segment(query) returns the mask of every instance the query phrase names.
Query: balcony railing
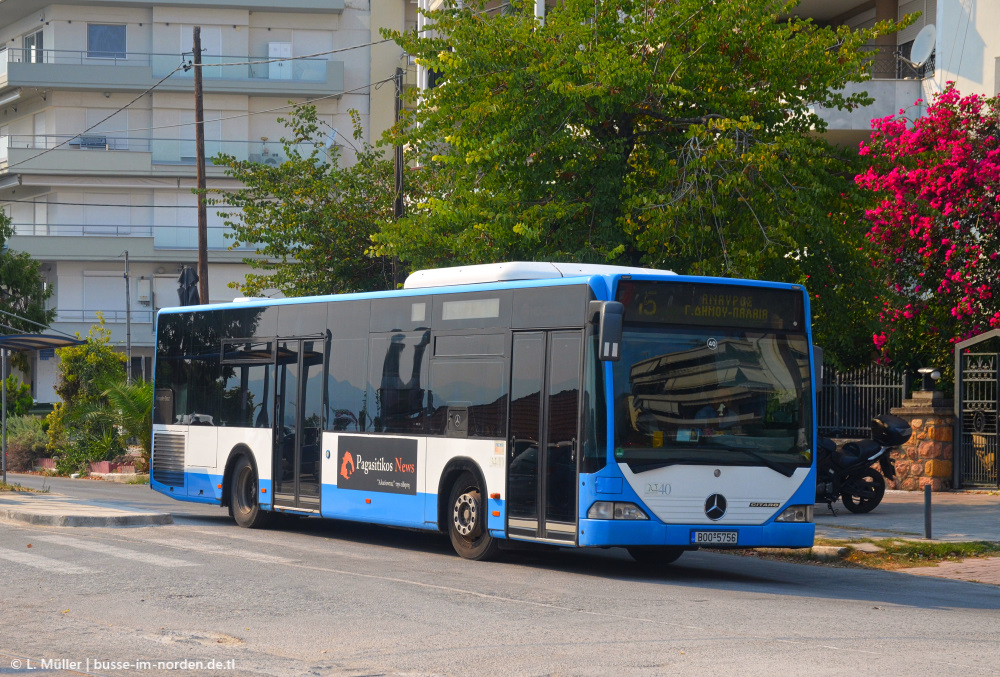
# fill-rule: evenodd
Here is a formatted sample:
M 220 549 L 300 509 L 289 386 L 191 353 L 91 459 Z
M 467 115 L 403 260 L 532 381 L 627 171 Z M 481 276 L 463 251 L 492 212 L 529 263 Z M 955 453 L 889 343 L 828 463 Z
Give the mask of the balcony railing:
M 923 64 L 919 68 L 915 68 L 904 56 L 901 49 L 897 47 L 884 47 L 868 45 L 861 49 L 868 54 L 870 58 L 873 79 L 921 79 L 932 77 L 935 71 L 935 53 Z
M 153 77 L 161 78 L 172 72 L 184 61 L 190 61 L 190 55 L 124 52 L 98 52 L 87 50 L 65 50 L 21 48 L 6 48 L 0 54 L 0 77 L 6 76 L 9 63 L 104 66 L 124 66 L 151 67 Z M 284 80 L 304 82 L 326 82 L 328 59 L 314 58 L 274 61 L 268 57 L 203 55 L 202 59 L 203 65 L 203 77 L 207 79 L 242 80 Z M 193 77 L 193 71 L 182 71 L 175 72 L 174 77 L 187 78 Z
M 15 236 L 36 237 L 86 237 L 90 238 L 109 237 L 154 237 L 153 248 L 159 250 L 197 250 L 198 241 L 194 210 L 184 207 L 169 207 L 165 206 L 161 209 L 177 209 L 190 213 L 191 223 L 176 225 L 121 225 L 18 223 L 12 224 Z M 232 231 L 224 225 L 209 225 L 207 229 L 208 241 L 208 248 L 217 251 L 225 251 L 231 248 L 241 250 L 253 250 L 256 246 L 252 243 L 242 243 L 239 248 L 232 247 L 232 240 L 226 238 L 226 234 Z M 130 207 L 105 206 L 106 210 L 126 210 Z M 212 207 L 212 215 L 218 208 Z
M 28 224 L 17 223 L 13 224 L 15 236 L 64 236 L 68 237 L 99 236 L 153 237 L 153 226 L 123 225 L 64 224 L 40 224 L 32 223 Z M 130 209 L 126 206 L 121 207 L 111 207 L 108 209 Z
M 55 322 L 95 323 L 99 321 L 98 314 L 101 314 L 106 322 L 111 324 L 126 323 L 128 314 L 126 310 L 85 309 L 67 309 L 57 308 Z M 154 311 L 150 310 L 131 310 L 131 323 L 152 323 Z
M 103 133 L 91 131 L 77 136 L 61 135 L 18 135 L 0 136 L 0 164 L 8 161 L 10 149 L 62 150 L 88 152 L 126 151 L 151 153 L 151 162 L 156 164 L 194 165 L 196 161 L 196 148 L 194 139 L 140 137 L 119 132 Z M 214 156 L 224 153 L 240 160 L 247 160 L 275 166 L 287 160 L 284 146 L 278 141 L 247 141 L 205 140 L 206 159 L 210 165 Z M 313 150 L 314 144 L 303 143 L 297 145 L 297 151 L 305 157 Z

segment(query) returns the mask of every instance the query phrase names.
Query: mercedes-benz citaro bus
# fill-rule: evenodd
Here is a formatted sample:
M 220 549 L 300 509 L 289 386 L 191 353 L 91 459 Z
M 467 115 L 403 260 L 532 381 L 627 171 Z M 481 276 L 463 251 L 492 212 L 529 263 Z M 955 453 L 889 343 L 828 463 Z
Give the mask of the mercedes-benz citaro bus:
M 813 542 L 815 405 L 808 294 L 799 285 L 677 275 L 667 271 L 597 265 L 513 262 L 418 271 L 397 291 L 272 300 L 249 299 L 227 304 L 163 309 L 157 314 L 152 488 L 176 499 L 226 506 L 239 526 L 257 528 L 278 512 L 447 532 L 458 555 L 476 560 L 494 557 L 504 540 L 574 547 L 625 547 L 637 561 L 665 564 L 696 548 L 809 547 Z

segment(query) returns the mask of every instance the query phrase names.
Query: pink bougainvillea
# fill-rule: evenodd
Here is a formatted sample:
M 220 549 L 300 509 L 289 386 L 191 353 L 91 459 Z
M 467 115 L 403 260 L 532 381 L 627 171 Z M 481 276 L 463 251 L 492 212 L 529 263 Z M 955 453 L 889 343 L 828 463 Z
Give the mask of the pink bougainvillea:
M 874 345 L 888 357 L 905 362 L 934 359 L 940 362 L 948 358 L 954 343 L 1000 325 L 1000 149 L 1000 100 L 976 95 L 962 97 L 951 82 L 921 116 L 911 122 L 902 114 L 872 121 L 872 138 L 861 144 L 860 153 L 871 161 L 868 169 L 856 177 L 857 185 L 873 198 L 866 215 L 871 225 L 867 236 L 875 252 L 873 263 L 885 285 L 880 316 L 885 330 L 873 336 Z

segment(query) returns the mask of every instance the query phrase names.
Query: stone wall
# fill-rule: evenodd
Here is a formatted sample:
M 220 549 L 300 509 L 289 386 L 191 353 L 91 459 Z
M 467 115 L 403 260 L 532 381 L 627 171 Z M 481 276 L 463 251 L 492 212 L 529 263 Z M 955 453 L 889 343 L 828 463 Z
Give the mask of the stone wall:
M 889 488 L 908 490 L 921 490 L 929 484 L 934 492 L 952 488 L 954 447 L 953 443 L 954 427 L 954 416 L 952 403 L 937 392 L 916 392 L 912 399 L 904 400 L 902 407 L 892 409 L 891 413 L 908 421 L 913 431 L 911 439 L 892 453 L 897 473 L 895 481 L 888 481 Z

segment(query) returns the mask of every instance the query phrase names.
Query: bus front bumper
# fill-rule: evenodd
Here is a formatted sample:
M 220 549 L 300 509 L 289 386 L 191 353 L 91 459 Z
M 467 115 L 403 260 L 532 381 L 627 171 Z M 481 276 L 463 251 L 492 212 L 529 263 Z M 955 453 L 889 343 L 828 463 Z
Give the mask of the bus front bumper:
M 650 520 L 606 520 L 580 519 L 579 524 L 579 543 L 580 547 L 609 546 L 659 546 L 708 547 L 783 547 L 787 548 L 812 547 L 814 543 L 815 523 L 795 523 L 769 522 L 762 525 L 681 525 L 665 524 Z M 703 543 L 699 546 L 695 541 L 698 532 L 736 533 L 736 542 L 724 544 L 720 541 L 731 541 L 733 536 L 719 537 L 720 543 L 713 544 Z

